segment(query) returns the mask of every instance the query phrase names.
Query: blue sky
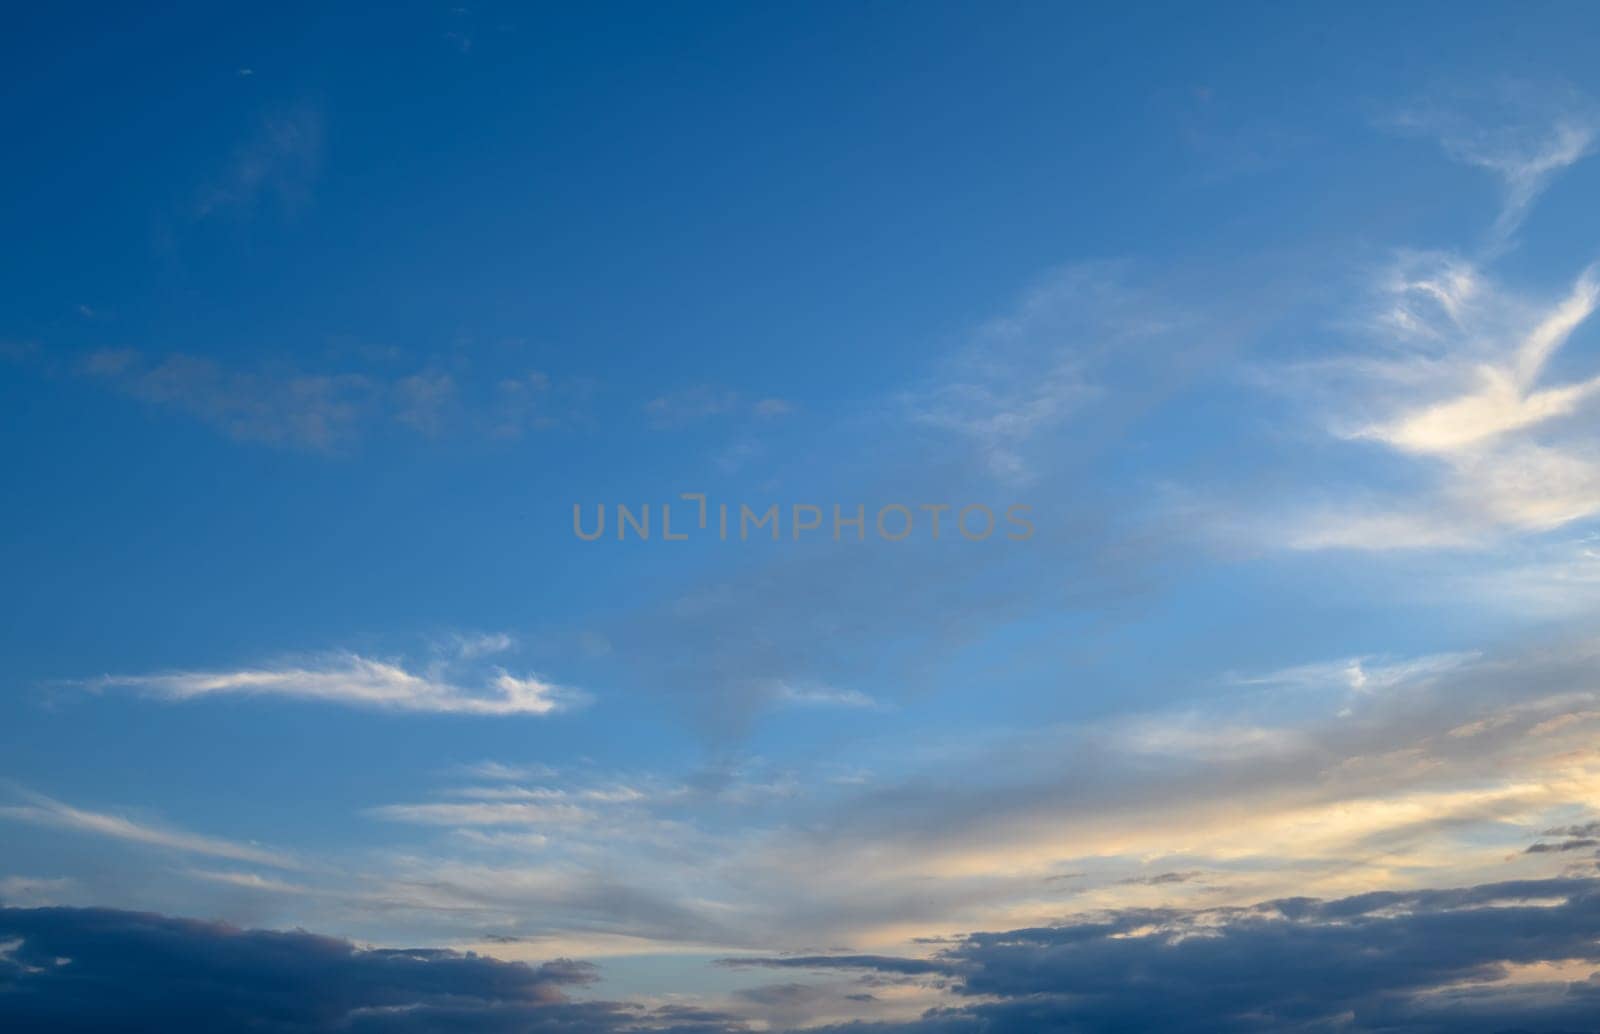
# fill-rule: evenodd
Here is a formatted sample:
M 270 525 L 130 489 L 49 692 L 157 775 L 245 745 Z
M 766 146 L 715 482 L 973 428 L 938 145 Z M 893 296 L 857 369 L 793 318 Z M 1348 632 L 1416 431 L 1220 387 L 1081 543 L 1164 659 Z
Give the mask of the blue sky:
M 1600 95 L 1591 55 L 1595 16 L 1578 5 L 1230 6 L 923 5 L 492 7 L 28 10 L 5 37 L 0 275 L 0 561 L 10 586 L 0 650 L 0 983 L 21 1022 L 86 1025 L 27 958 L 122 959 L 186 937 L 217 958 L 217 998 L 253 1011 L 252 979 L 308 981 L 331 951 L 361 988 L 393 947 L 438 949 L 369 1000 L 435 1010 L 434 980 L 519 988 L 510 1003 L 473 990 L 481 1020 L 591 1030 L 787 1030 L 859 1021 L 886 1031 L 1185 1028 L 1127 989 L 1130 971 L 1160 974 L 1176 1011 L 1190 982 L 1222 965 L 1173 930 L 1223 930 L 1239 954 L 1424 958 L 1280 1000 L 1281 976 L 1204 1007 L 1221 1029 L 1495 1029 L 1508 1015 L 1576 1023 L 1595 984 L 1595 602 L 1600 576 L 1596 337 Z M 689 494 L 782 515 L 779 541 L 699 530 Z M 282 973 L 247 929 L 312 931 Z M 149 987 L 171 974 L 84 966 L 51 978 Z M 652 539 L 616 539 L 616 506 L 654 510 Z M 974 542 L 952 523 L 965 506 L 997 515 L 997 533 Z M 1549 933 L 1535 948 L 1478 933 L 1515 920 Z M 913 533 L 891 542 L 873 527 L 883 507 L 905 507 Z M 861 506 L 865 541 L 835 540 L 831 515 Z M 574 508 L 613 519 L 600 541 L 574 535 Z M 154 913 L 109 933 L 96 909 Z M 823 530 L 795 532 L 796 507 L 815 507 Z

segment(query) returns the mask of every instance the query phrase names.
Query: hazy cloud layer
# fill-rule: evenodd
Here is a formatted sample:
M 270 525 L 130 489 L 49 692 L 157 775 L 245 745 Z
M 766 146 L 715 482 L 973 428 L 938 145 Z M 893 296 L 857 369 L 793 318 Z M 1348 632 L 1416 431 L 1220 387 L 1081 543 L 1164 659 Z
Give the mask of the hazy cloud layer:
M 392 364 L 341 364 L 316 371 L 283 362 L 231 363 L 210 357 L 180 353 L 153 356 L 133 349 L 100 349 L 90 352 L 75 363 L 75 372 L 153 408 L 182 414 L 239 441 L 338 455 L 351 453 L 368 437 L 388 427 L 430 439 L 453 433 L 471 433 L 506 439 L 569 425 L 580 419 L 591 388 L 586 381 L 556 380 L 538 370 L 487 375 L 459 361 L 449 362 L 450 370 L 427 364 L 407 370 Z

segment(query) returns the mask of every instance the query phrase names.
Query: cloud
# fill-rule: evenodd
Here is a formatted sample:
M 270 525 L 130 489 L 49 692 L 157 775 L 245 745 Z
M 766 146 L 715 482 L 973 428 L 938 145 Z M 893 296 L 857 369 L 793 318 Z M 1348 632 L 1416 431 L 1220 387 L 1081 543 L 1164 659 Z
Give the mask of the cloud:
M 1355 510 L 1344 504 L 1297 513 L 1285 531 L 1283 543 L 1291 549 L 1308 551 L 1339 550 L 1387 551 L 1464 549 L 1484 545 L 1487 531 L 1449 516 L 1419 508 L 1414 512 L 1383 510 L 1384 503 L 1372 503 Z
M 119 392 L 146 404 L 178 411 L 241 441 L 333 451 L 350 445 L 374 408 L 378 387 L 370 378 L 355 374 L 307 374 L 291 371 L 237 371 L 208 358 L 176 354 L 152 360 L 132 350 L 100 350 L 88 354 L 79 366 L 83 374 L 106 383 Z
M 877 955 L 853 954 L 830 955 L 797 955 L 766 957 L 730 957 L 717 960 L 717 964 L 728 967 L 755 967 L 781 969 L 825 970 L 832 969 L 865 969 L 902 975 L 948 974 L 952 968 L 944 961 Z
M 406 822 L 453 827 L 541 825 L 585 821 L 591 816 L 582 809 L 568 804 L 537 804 L 521 802 L 442 802 L 432 803 L 387 805 L 373 809 L 372 814 L 382 818 Z
M 1007 482 L 1027 482 L 1035 477 L 1033 452 L 1043 435 L 1079 414 L 1106 389 L 1098 378 L 1108 356 L 1134 351 L 1168 328 L 1167 321 L 1133 299 L 1109 268 L 1085 265 L 1055 271 L 1036 282 L 1010 311 L 981 325 L 966 343 L 951 352 L 931 375 L 901 395 L 900 403 L 912 423 L 945 432 L 970 443 L 991 475 Z
M 1366 893 L 1326 899 L 1290 897 L 1217 908 L 1133 908 L 1070 916 L 1055 924 L 970 934 L 948 941 L 930 958 L 858 953 L 725 958 L 725 966 L 854 975 L 854 995 L 793 982 L 741 988 L 732 1000 L 765 1018 L 804 1024 L 807 1030 L 867 1034 L 997 1034 L 1043 1030 L 1169 1030 L 1174 1032 L 1400 1030 L 1422 1034 L 1481 1034 L 1508 1029 L 1581 1029 L 1600 1007 L 1600 982 L 1587 973 L 1600 963 L 1600 880 L 1567 878 L 1504 881 L 1447 888 Z M 442 1029 L 508 1032 L 722 1034 L 753 1029 L 731 1012 L 680 1000 L 663 1006 L 572 997 L 599 977 L 595 966 L 565 959 L 529 964 L 436 948 L 365 948 L 313 933 L 238 929 L 224 924 L 105 909 L 5 908 L 0 910 L 0 1023 L 16 1031 L 260 1028 L 287 1032 L 368 1031 L 379 1034 Z M 944 990 L 943 1002 L 914 1019 L 817 1027 L 813 1012 L 845 997 L 860 1005 L 915 984 Z M 503 935 L 494 943 L 520 946 L 522 939 Z
M 429 436 L 438 436 L 445 426 L 447 413 L 455 402 L 457 394 L 457 383 L 448 373 L 429 372 L 410 375 L 396 381 L 393 388 L 396 405 L 395 420 Z
M 541 779 L 553 777 L 556 773 L 555 769 L 543 764 L 523 765 L 513 765 L 491 760 L 487 760 L 462 766 L 461 773 L 473 778 L 489 780 L 512 781 L 528 779 Z
M 1559 853 L 1590 848 L 1600 845 L 1600 839 L 1586 837 L 1576 838 L 1556 843 L 1540 842 L 1529 846 L 1526 851 L 1531 854 L 1544 853 Z
M 698 1009 L 651 1009 L 633 1004 L 572 1000 L 567 991 L 594 983 L 598 974 L 590 964 L 562 959 L 531 965 L 441 949 L 360 948 L 343 940 L 306 933 L 240 929 L 224 924 L 105 909 L 0 909 L 0 942 L 15 945 L 0 958 L 0 1026 L 14 1032 L 106 1030 L 143 1031 L 255 1029 L 297 1034 L 332 1032 L 387 1034 L 443 1030 L 577 1034 L 648 1031 L 664 1034 L 702 1034 L 739 1029 L 731 1020 Z
M 777 696 L 782 702 L 799 707 L 836 707 L 852 709 L 873 710 L 881 709 L 883 705 L 869 695 L 850 689 L 841 689 L 824 686 L 797 686 L 785 683 L 779 685 L 775 691 Z
M 773 397 L 758 399 L 751 406 L 752 413 L 759 417 L 769 418 L 789 415 L 795 411 L 796 407 L 792 402 L 781 398 Z
M 565 378 L 558 380 L 543 371 L 530 370 L 514 376 L 503 377 L 496 383 L 492 400 L 485 405 L 486 425 L 492 437 L 517 440 L 530 430 L 543 431 L 581 422 L 597 385 L 587 378 Z
M 782 487 L 782 502 L 812 502 L 847 519 L 860 499 L 870 540 L 874 513 L 890 502 L 913 509 L 917 533 L 889 549 L 862 545 L 846 526 L 836 541 L 825 528 L 804 542 L 785 537 L 784 548 L 697 566 L 687 587 L 666 598 L 645 597 L 603 629 L 608 639 L 630 645 L 617 657 L 684 703 L 699 732 L 722 745 L 748 734 L 763 714 L 796 703 L 783 688 L 848 687 L 888 706 L 946 676 L 953 654 L 979 650 L 1011 620 L 1065 621 L 1111 600 L 1128 601 L 1187 562 L 1172 548 L 1179 534 L 1130 496 L 1129 481 L 1099 467 L 1105 445 L 1214 351 L 1195 320 L 1184 320 L 1113 266 L 1083 265 L 1054 271 L 1013 304 L 969 333 L 900 388 L 863 402 L 787 457 L 774 447 L 763 455 L 763 474 Z M 966 544 L 954 526 L 960 511 L 979 502 L 1003 516 L 1011 504 L 1027 506 L 1038 533 L 1025 541 Z M 929 539 L 937 519 L 941 538 Z
M 1469 665 L 1482 657 L 1477 651 L 1436 654 L 1401 660 L 1366 656 L 1292 667 L 1258 675 L 1229 677 L 1228 681 L 1236 685 L 1275 687 L 1300 691 L 1335 689 L 1364 693 L 1381 692 L 1399 687 L 1433 683 L 1440 677 Z
M 1458 658 L 1312 663 L 1229 689 L 1225 699 L 1201 706 L 942 741 L 863 740 L 875 772 L 865 783 L 830 782 L 833 760 L 789 769 L 746 758 L 741 766 L 680 776 L 577 772 L 498 763 L 443 770 L 437 794 L 363 808 L 363 815 L 419 829 L 417 842 L 332 865 L 304 867 L 293 884 L 253 872 L 259 863 L 203 867 L 187 876 L 269 899 L 255 906 L 337 918 L 342 930 L 427 936 L 452 944 L 484 944 L 486 935 L 515 938 L 529 951 L 596 953 L 789 951 L 811 957 L 819 945 L 850 945 L 849 955 L 919 954 L 911 942 L 960 930 L 1043 927 L 1069 914 L 1148 908 L 1215 909 L 1286 897 L 1325 897 L 1537 878 L 1580 864 L 1593 871 L 1589 850 L 1526 849 L 1586 838 L 1600 790 L 1600 699 L 1591 684 L 1599 643 L 1577 642 Z M 194 899 L 192 883 L 180 895 L 140 903 L 170 909 Z M 87 880 L 81 899 L 95 900 L 94 873 Z
M 453 636 L 455 651 L 460 658 L 468 660 L 499 654 L 512 650 L 516 645 L 514 638 L 504 633 L 489 633 L 491 634 L 459 635 Z
M 213 671 L 184 671 L 139 675 L 109 675 L 92 681 L 93 687 L 131 689 L 164 699 L 183 701 L 219 695 L 272 696 L 321 701 L 378 710 L 485 715 L 544 715 L 582 705 L 588 698 L 582 691 L 553 684 L 536 675 L 517 676 L 493 667 L 472 686 L 452 680 L 449 666 L 438 666 L 418 674 L 397 663 L 372 659 L 352 653 L 335 653 L 293 665 Z
M 251 872 L 188 868 L 182 871 L 185 875 L 219 884 L 275 894 L 294 895 L 316 894 L 315 888 Z
M 1552 844 L 1581 838 L 1600 784 L 1600 699 L 1589 684 L 1597 647 L 1590 642 L 1527 652 L 1310 664 L 1232 688 L 1224 702 L 945 743 L 864 743 L 877 771 L 866 783 L 829 782 L 826 768 L 762 768 L 676 780 L 648 775 L 578 779 L 492 766 L 477 771 L 495 782 L 442 789 L 437 799 L 382 805 L 369 815 L 449 832 L 427 849 L 411 849 L 398 872 L 393 861 L 373 865 L 363 894 L 462 940 L 486 932 L 547 939 L 617 937 L 677 950 L 686 944 L 755 947 L 810 953 L 806 945 L 854 945 L 864 952 L 996 922 L 1045 923 L 1072 909 L 1241 904 L 1282 895 L 1319 895 L 1549 875 L 1548 867 L 1578 861 L 1582 851 L 1525 851 L 1541 829 Z
M 124 816 L 82 809 L 34 793 L 22 793 L 24 803 L 0 805 L 0 818 L 69 830 L 193 854 L 285 868 L 298 868 L 299 864 L 290 856 L 253 845 L 134 821 Z
M 1434 477 L 1433 490 L 1404 511 L 1335 514 L 1303 525 L 1294 544 L 1303 548 L 1465 545 L 1486 540 L 1497 531 L 1545 532 L 1600 513 L 1600 458 L 1591 443 L 1592 403 L 1600 388 L 1600 375 L 1548 383 L 1547 370 L 1564 345 L 1591 316 L 1600 298 L 1600 282 L 1586 269 L 1561 298 L 1544 305 L 1517 296 L 1484 276 L 1476 276 L 1471 298 L 1453 313 L 1426 289 L 1435 280 L 1410 280 L 1400 286 L 1395 321 L 1413 328 L 1392 357 L 1344 367 L 1354 384 L 1343 405 L 1356 411 L 1378 411 L 1375 419 L 1336 418 L 1348 426 L 1334 428 L 1347 440 L 1372 442 L 1423 465 Z M 1403 307 L 1420 295 L 1432 306 L 1431 317 Z
M 538 371 L 507 377 L 471 376 L 470 364 L 458 360 L 455 373 L 427 364 L 406 373 L 387 368 L 393 357 L 355 369 L 311 370 L 286 362 L 229 363 L 210 357 L 181 353 L 153 355 L 132 349 L 97 349 L 86 353 L 71 366 L 76 373 L 148 406 L 185 415 L 238 441 L 338 455 L 349 454 L 375 430 L 388 427 L 435 439 L 453 432 L 480 433 L 495 438 L 519 438 L 529 430 L 551 430 L 579 420 L 593 386 L 581 379 L 554 380 Z
M 918 1022 L 875 1027 L 884 1033 L 965 1031 L 980 1034 L 1033 1030 L 1299 1031 L 1376 1030 L 1487 1032 L 1507 1029 L 1573 1029 L 1588 1026 L 1600 1005 L 1600 980 L 1515 980 L 1520 971 L 1546 964 L 1600 965 L 1600 881 L 1551 879 L 1495 883 L 1455 889 L 1368 893 L 1334 900 L 1291 898 L 1226 909 L 1133 909 L 1071 919 L 1053 926 L 970 935 L 932 960 L 910 960 L 914 966 L 933 966 L 953 979 L 964 1004 L 931 1012 Z M 901 960 L 824 960 L 809 960 L 818 965 L 852 965 L 896 975 L 905 972 Z
M 1445 590 L 1458 595 L 1465 591 L 1509 615 L 1563 618 L 1592 614 L 1600 604 L 1600 537 L 1588 535 L 1535 542 L 1501 558 L 1488 570 L 1469 571 L 1450 577 Z
M 1433 360 L 1431 370 L 1465 391 L 1401 410 L 1385 421 L 1358 430 L 1355 434 L 1413 454 L 1450 456 L 1469 455 L 1496 439 L 1571 415 L 1600 389 L 1600 375 L 1581 381 L 1542 388 L 1538 385 L 1548 363 L 1578 328 L 1593 314 L 1600 291 L 1592 270 L 1584 270 L 1566 297 L 1538 316 L 1536 321 L 1495 356 L 1475 356 L 1458 365 Z M 1412 380 L 1404 369 L 1389 372 L 1396 379 Z
M 1511 535 L 1547 532 L 1600 514 L 1600 451 L 1594 446 L 1600 371 L 1575 372 L 1562 353 L 1590 322 L 1600 300 L 1600 279 L 1591 265 L 1557 291 L 1540 294 L 1502 284 L 1478 261 L 1454 254 L 1402 252 L 1366 301 L 1358 324 L 1366 338 L 1342 355 L 1278 370 L 1268 380 L 1323 411 L 1327 429 L 1347 443 L 1376 445 L 1392 460 L 1411 465 L 1413 490 L 1344 488 L 1342 498 L 1289 517 L 1282 539 L 1296 549 L 1453 549 L 1483 547 Z M 1527 160 L 1548 173 L 1563 163 Z
M 1502 207 L 1488 238 L 1490 251 L 1503 247 L 1524 221 L 1535 200 L 1545 190 L 1553 176 L 1593 152 L 1600 129 L 1592 103 L 1575 91 L 1512 81 L 1502 81 L 1490 87 L 1428 98 L 1396 113 L 1390 123 L 1400 131 L 1436 140 L 1453 159 L 1491 172 L 1501 180 L 1504 192 Z
M 1162 886 L 1166 885 L 1191 882 L 1207 875 L 1201 871 L 1191 871 L 1183 872 L 1171 871 L 1148 876 L 1129 877 L 1119 881 L 1125 885 L 1148 886 Z
M 0 877 L 0 905 L 25 905 L 34 906 L 58 903 L 61 898 L 75 891 L 77 886 L 75 881 L 66 877 L 49 878 L 20 876 Z
M 237 147 L 225 171 L 201 188 L 194 203 L 193 215 L 200 220 L 227 212 L 254 213 L 265 198 L 275 199 L 284 210 L 292 212 L 305 204 L 320 170 L 325 136 L 322 114 L 314 108 L 304 106 L 264 115 L 248 138 Z

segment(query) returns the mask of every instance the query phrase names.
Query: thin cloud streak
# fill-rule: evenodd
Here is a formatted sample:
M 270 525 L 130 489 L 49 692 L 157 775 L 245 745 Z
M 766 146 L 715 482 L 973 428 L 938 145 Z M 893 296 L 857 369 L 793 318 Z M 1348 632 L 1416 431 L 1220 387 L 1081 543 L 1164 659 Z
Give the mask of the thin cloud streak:
M 299 868 L 300 864 L 288 855 L 251 845 L 176 829 L 161 827 L 135 821 L 119 815 L 82 809 L 35 793 L 23 793 L 25 803 L 0 805 L 0 818 L 89 834 L 187 853 L 289 869 Z
M 399 664 L 371 659 L 350 652 L 326 656 L 308 664 L 246 669 L 105 676 L 90 683 L 97 688 L 126 688 L 177 702 L 212 696 L 275 696 L 318 701 L 371 709 L 424 713 L 449 713 L 487 716 L 546 715 L 581 705 L 589 698 L 579 690 L 559 686 L 534 675 L 516 676 L 496 667 L 479 685 L 462 685 L 432 673 L 415 674 Z

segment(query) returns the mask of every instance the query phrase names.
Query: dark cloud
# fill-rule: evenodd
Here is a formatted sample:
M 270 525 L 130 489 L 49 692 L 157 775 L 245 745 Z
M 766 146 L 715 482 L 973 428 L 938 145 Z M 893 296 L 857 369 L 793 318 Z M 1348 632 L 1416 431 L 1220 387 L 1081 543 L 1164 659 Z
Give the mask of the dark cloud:
M 1550 837 L 1558 836 L 1579 838 L 1592 837 L 1600 837 L 1600 821 L 1592 821 L 1584 824 L 1553 828 L 1545 831 L 1540 835 Z
M 1131 910 L 1053 927 L 976 934 L 931 961 L 957 978 L 956 991 L 975 1000 L 969 1007 L 935 1010 L 908 1024 L 855 1024 L 831 1030 L 881 1034 L 1035 1034 L 1048 1031 L 1330 1031 L 1461 1032 L 1595 1030 L 1600 1012 L 1600 983 L 1498 983 L 1511 965 L 1569 960 L 1600 963 L 1600 880 L 1535 880 L 1448 890 L 1373 893 L 1334 901 L 1291 899 L 1245 908 L 1197 911 Z M 866 965 L 870 957 L 857 956 L 851 964 Z
M 1525 851 L 1531 854 L 1564 852 L 1592 847 L 1600 845 L 1600 839 L 1584 837 L 1571 839 L 1555 843 L 1541 842 L 1530 845 Z
M 1206 875 L 1200 871 L 1188 871 L 1186 872 L 1167 872 L 1145 877 L 1130 877 L 1117 882 L 1128 885 L 1157 886 L 1190 882 Z
M 298 1034 L 332 1031 L 379 1034 L 419 1031 L 582 1033 L 644 1031 L 702 1034 L 742 1029 L 727 1017 L 700 1010 L 649 1010 L 624 1004 L 570 1000 L 564 990 L 596 980 L 594 966 L 562 959 L 535 966 L 445 950 L 363 950 L 343 940 L 306 933 L 242 930 L 222 924 L 106 909 L 4 909 L 0 913 L 0 1026 L 6 1032 L 243 1030 Z
M 868 970 L 906 975 L 941 973 L 949 971 L 949 965 L 939 961 L 876 955 L 807 955 L 803 956 L 758 957 L 735 957 L 718 960 L 718 964 L 733 967 L 787 968 L 813 970 L 845 969 L 850 970 Z

